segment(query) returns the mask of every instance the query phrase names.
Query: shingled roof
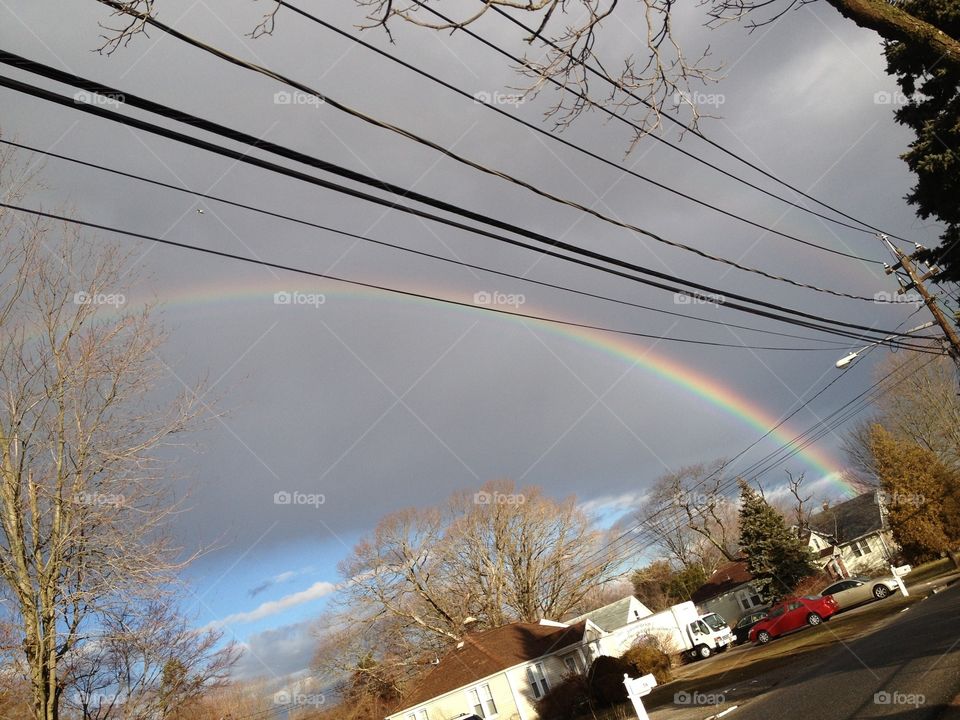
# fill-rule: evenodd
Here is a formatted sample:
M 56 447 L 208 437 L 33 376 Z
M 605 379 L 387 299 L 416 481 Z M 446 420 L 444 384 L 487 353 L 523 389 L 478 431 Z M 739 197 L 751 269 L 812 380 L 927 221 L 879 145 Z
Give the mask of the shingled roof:
M 703 602 L 719 596 L 743 584 L 752 581 L 753 577 L 748 570 L 746 561 L 740 561 L 728 562 L 716 569 L 710 576 L 706 582 L 691 594 L 691 599 L 695 604 Z
M 535 623 L 514 623 L 465 637 L 461 646 L 449 651 L 415 686 L 402 702 L 402 709 L 410 708 L 470 684 L 508 668 L 534 659 L 580 642 L 584 635 L 586 620 L 567 627 Z
M 846 543 L 873 532 L 884 529 L 883 519 L 876 492 L 868 492 L 824 510 L 810 517 L 807 525 L 818 532 L 834 538 L 838 544 Z

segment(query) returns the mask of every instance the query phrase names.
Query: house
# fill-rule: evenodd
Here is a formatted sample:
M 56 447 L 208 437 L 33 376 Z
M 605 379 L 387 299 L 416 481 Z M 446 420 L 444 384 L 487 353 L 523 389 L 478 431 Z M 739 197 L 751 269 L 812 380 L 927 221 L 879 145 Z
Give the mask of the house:
M 810 517 L 802 537 L 817 556 L 821 567 L 834 577 L 841 578 L 886 569 L 899 551 L 889 526 L 883 491 L 870 491 L 833 506 L 824 505 L 822 511 Z
M 402 702 L 403 708 L 390 716 L 386 720 L 447 720 L 465 714 L 474 714 L 485 720 L 495 717 L 499 720 L 537 720 L 535 702 L 570 672 L 584 672 L 599 651 L 596 641 L 604 633 L 587 618 L 574 624 L 545 621 L 538 623 L 513 623 L 486 631 L 468 635 L 418 682 Z
M 732 626 L 743 613 L 764 604 L 752 582 L 753 578 L 749 571 L 745 560 L 726 562 L 715 570 L 703 585 L 691 594 L 691 599 L 702 614 L 714 612 L 720 615 Z
M 633 596 L 629 596 L 605 606 L 583 614 L 569 621 L 571 624 L 589 619 L 598 627 L 605 632 L 613 632 L 635 621 L 652 614 L 651 610 Z

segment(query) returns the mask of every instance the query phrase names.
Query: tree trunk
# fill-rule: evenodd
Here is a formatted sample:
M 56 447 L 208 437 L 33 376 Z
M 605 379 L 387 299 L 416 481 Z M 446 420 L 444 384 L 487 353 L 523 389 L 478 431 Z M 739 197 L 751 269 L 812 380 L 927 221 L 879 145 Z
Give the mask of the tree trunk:
M 826 0 L 845 17 L 853 21 L 858 25 L 875 31 L 886 40 L 907 42 L 915 46 L 926 48 L 934 57 L 938 58 L 938 64 L 947 65 L 960 70 L 960 42 L 928 23 L 914 16 L 885 0 Z

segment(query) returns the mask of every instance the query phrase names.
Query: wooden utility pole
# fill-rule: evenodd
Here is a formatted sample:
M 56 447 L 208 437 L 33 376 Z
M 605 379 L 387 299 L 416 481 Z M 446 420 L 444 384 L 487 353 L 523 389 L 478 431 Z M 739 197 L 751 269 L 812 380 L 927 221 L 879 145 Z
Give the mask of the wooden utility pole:
M 931 294 L 924 283 L 939 274 L 940 270 L 932 266 L 927 273 L 921 274 L 914 262 L 913 257 L 906 254 L 890 242 L 886 235 L 881 235 L 882 239 L 894 256 L 896 263 L 891 266 L 887 266 L 885 270 L 888 275 L 902 269 L 911 282 L 902 284 L 898 294 L 904 294 L 911 290 L 916 290 L 933 316 L 938 325 L 942 328 L 949 344 L 948 351 L 949 355 L 960 368 L 960 337 L 955 326 L 945 314 L 937 302 L 936 297 Z M 917 249 L 921 249 L 918 244 Z

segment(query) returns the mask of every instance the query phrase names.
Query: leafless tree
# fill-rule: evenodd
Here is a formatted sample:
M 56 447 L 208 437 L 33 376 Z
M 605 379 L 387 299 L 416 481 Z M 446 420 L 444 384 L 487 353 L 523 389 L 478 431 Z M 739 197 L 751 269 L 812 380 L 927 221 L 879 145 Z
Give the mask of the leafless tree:
M 223 633 L 218 630 L 195 630 L 175 607 L 172 598 L 147 601 L 142 608 L 129 604 L 102 619 L 95 636 L 68 659 L 66 677 L 66 707 L 76 710 L 83 720 L 172 720 L 205 695 L 224 686 L 230 670 L 239 658 L 240 650 L 234 643 L 223 643 Z
M 122 606 L 126 597 L 142 596 L 169 583 L 184 561 L 165 529 L 175 509 L 154 452 L 188 426 L 196 413 L 190 394 L 160 406 L 150 394 L 164 372 L 156 352 L 164 338 L 151 319 L 151 308 L 135 311 L 124 308 L 125 292 L 136 275 L 124 275 L 126 259 L 117 248 L 79 235 L 71 230 L 3 211 L 0 215 L 0 371 L 3 392 L 0 414 L 0 577 L 9 598 L 2 609 L 21 637 L 36 720 L 57 720 L 63 688 L 62 659 L 80 649 L 86 628 Z M 6 155 L 0 163 L 0 185 L 20 196 L 29 189 L 16 162 Z
M 877 487 L 877 471 L 871 449 L 872 445 L 871 432 L 874 425 L 879 424 L 900 440 L 907 440 L 934 453 L 950 470 L 960 470 L 960 397 L 956 392 L 956 368 L 949 359 L 934 358 L 910 353 L 890 353 L 874 372 L 878 380 L 882 380 L 880 393 L 874 402 L 872 415 L 854 426 L 844 437 L 844 449 L 850 462 L 849 479 L 865 487 Z
M 359 542 L 340 569 L 344 579 L 335 617 L 328 620 L 316 664 L 332 675 L 357 672 L 380 676 L 399 686 L 405 675 L 417 672 L 471 630 L 493 627 L 512 621 L 536 621 L 542 618 L 559 619 L 584 603 L 590 593 L 616 574 L 614 550 L 603 542 L 605 537 L 578 508 L 574 499 L 553 500 L 534 487 L 519 490 L 510 482 L 488 483 L 477 492 L 457 493 L 439 507 L 403 510 L 385 517 L 369 537 Z
M 653 485 L 648 503 L 637 515 L 638 521 L 653 534 L 654 543 L 663 554 L 685 567 L 700 564 L 708 576 L 722 560 L 736 560 L 738 538 L 736 498 L 728 495 L 723 489 L 729 480 L 724 471 L 726 464 L 722 459 L 709 463 L 687 466 L 661 476 Z

